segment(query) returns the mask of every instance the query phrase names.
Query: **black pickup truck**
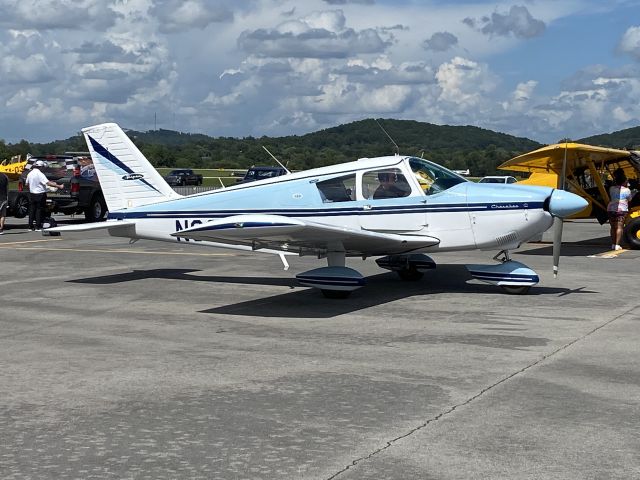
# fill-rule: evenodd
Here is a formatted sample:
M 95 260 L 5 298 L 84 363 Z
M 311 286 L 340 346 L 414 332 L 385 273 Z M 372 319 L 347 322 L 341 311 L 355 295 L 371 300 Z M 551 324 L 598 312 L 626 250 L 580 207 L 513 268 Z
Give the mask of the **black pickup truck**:
M 47 208 L 51 213 L 74 214 L 83 214 L 88 221 L 96 221 L 103 220 L 107 213 L 107 208 L 98 179 L 91 158 L 88 153 L 84 155 L 53 155 L 30 157 L 27 164 L 18 181 L 18 191 L 13 190 L 9 191 L 9 213 L 18 218 L 23 218 L 28 215 L 29 207 L 29 193 L 25 181 L 33 163 L 38 160 L 44 161 L 45 165 L 41 170 L 48 179 L 63 185 L 63 189 L 51 189 L 47 194 Z
M 165 180 L 169 185 L 174 186 L 196 185 L 197 186 L 202 185 L 203 181 L 203 176 L 199 174 L 194 173 L 192 169 L 175 169 L 171 170 L 167 176 L 165 176 Z

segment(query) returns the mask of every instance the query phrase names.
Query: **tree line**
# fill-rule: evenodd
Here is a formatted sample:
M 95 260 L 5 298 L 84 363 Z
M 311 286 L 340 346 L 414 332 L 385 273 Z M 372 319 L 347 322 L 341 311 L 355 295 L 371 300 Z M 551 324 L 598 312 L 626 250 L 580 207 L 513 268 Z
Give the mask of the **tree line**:
M 247 168 L 253 165 L 275 165 L 274 161 L 264 149 L 265 147 L 291 170 L 302 170 L 355 160 L 359 158 L 398 154 L 418 156 L 429 159 L 451 169 L 470 170 L 472 176 L 480 176 L 504 173 L 496 169 L 498 165 L 511 158 L 543 146 L 539 142 L 472 126 L 459 126 L 437 125 L 409 120 L 367 119 L 298 136 L 272 137 L 213 137 L 161 129 L 144 132 L 128 130 L 127 134 L 155 167 L 226 168 Z M 72 151 L 86 151 L 87 147 L 81 134 L 70 138 L 49 143 L 30 143 L 25 140 L 13 145 L 0 140 L 0 160 L 15 155 L 61 153 Z M 613 144 L 618 138 L 627 143 L 634 141 L 640 145 L 640 127 L 598 136 L 597 140 L 600 145 L 622 148 L 623 145 L 606 144 L 608 139 Z

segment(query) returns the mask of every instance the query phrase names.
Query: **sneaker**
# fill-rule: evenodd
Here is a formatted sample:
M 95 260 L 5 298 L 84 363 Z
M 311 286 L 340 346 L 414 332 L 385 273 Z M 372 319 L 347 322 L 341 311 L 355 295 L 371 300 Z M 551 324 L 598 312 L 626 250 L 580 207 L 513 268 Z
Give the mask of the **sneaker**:
M 0 229 L 0 235 L 4 234 L 4 230 L 2 229 Z
M 619 245 L 615 245 L 614 248 L 614 250 L 622 250 L 622 247 Z

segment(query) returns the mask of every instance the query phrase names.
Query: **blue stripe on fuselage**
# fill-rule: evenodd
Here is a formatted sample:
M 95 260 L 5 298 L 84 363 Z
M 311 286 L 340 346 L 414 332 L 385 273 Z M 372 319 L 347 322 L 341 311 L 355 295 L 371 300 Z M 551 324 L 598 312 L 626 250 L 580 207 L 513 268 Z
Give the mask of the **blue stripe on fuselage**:
M 487 211 L 534 210 L 543 209 L 544 202 L 509 202 L 501 203 L 493 202 L 491 203 L 478 203 L 466 205 L 450 204 L 387 206 L 375 207 L 369 210 L 364 210 L 362 206 L 357 206 L 346 208 L 304 209 L 268 209 L 236 210 L 199 210 L 183 211 L 179 210 L 157 211 L 123 211 L 109 212 L 109 219 L 160 219 L 165 218 L 169 219 L 178 218 L 223 218 L 234 215 L 255 214 L 281 215 L 287 217 L 360 216 L 421 213 L 446 213 Z

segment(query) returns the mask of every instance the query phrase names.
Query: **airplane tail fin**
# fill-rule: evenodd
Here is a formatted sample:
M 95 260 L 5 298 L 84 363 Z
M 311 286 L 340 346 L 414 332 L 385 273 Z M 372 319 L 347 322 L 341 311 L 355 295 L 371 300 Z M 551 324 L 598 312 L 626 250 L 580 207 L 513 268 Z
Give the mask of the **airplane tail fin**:
M 109 211 L 113 211 L 150 204 L 181 197 L 166 182 L 119 126 L 114 123 L 106 123 L 85 128 L 82 131 L 86 140 L 102 190 Z

